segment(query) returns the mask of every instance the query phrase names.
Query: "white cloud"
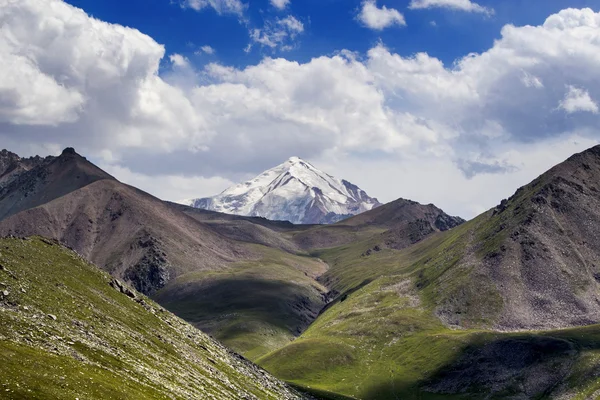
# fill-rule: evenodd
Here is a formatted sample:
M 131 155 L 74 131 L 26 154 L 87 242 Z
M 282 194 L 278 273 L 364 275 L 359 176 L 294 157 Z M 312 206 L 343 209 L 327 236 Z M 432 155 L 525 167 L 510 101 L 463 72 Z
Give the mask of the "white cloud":
M 205 46 L 201 46 L 195 53 L 197 54 L 201 54 L 203 53 L 205 54 L 212 55 L 216 53 L 216 50 L 212 47 L 208 45 L 203 45 Z
M 597 103 L 593 101 L 589 94 L 586 90 L 569 85 L 567 88 L 568 90 L 564 99 L 560 103 L 559 107 L 565 111 L 570 114 L 578 112 L 589 112 L 597 114 L 599 110 Z
M 71 146 L 118 169 L 125 180 L 168 199 L 208 194 L 248 173 L 256 173 L 298 153 L 332 173 L 358 184 L 385 201 L 404 196 L 427 202 L 432 201 L 454 213 L 470 216 L 509 194 L 505 190 L 526 182 L 552 163 L 562 161 L 569 153 L 599 142 L 600 115 L 591 106 L 600 89 L 597 73 L 600 67 L 600 14 L 588 9 L 568 9 L 549 17 L 543 25 L 520 27 L 505 25 L 498 40 L 486 52 L 466 56 L 449 66 L 424 52 L 407 58 L 377 44 L 364 55 L 342 50 L 336 55 L 318 57 L 304 63 L 269 57 L 242 69 L 213 63 L 198 71 L 181 55 L 171 53 L 159 76 L 159 66 L 166 50 L 151 38 L 135 30 L 92 19 L 82 11 L 57 0 L 0 1 L 0 76 L 11 78 L 0 80 L 0 142 L 18 151 L 29 152 Z M 283 48 L 305 29 L 300 21 L 286 18 L 272 21 L 267 33 L 257 35 L 268 47 Z M 557 104 L 576 111 L 586 107 L 589 112 L 557 112 Z M 174 183 L 190 185 L 190 195 L 179 192 Z
M 241 17 L 248 6 L 240 0 L 182 0 L 180 4 L 184 8 L 191 8 L 197 11 L 200 11 L 208 7 L 212 8 L 219 14 L 235 14 Z
M 543 82 L 536 76 L 523 71 L 522 75 L 521 80 L 524 85 L 529 88 L 537 88 L 539 89 L 544 87 Z
M 123 182 L 150 193 L 163 200 L 177 202 L 186 199 L 211 196 L 224 190 L 234 184 L 232 181 L 216 176 L 217 177 L 206 178 L 199 176 L 186 176 L 179 174 L 162 174 L 151 176 L 140 173 L 134 172 L 125 167 L 108 163 L 100 163 L 99 166 L 114 177 Z
M 174 66 L 182 68 L 182 67 L 185 68 L 190 67 L 189 60 L 185 57 L 179 54 L 173 54 L 169 56 L 170 61 L 172 62 Z
M 304 26 L 302 22 L 290 15 L 284 18 L 279 18 L 273 21 L 267 21 L 262 29 L 254 29 L 250 30 L 250 37 L 253 43 L 274 49 L 289 50 L 294 46 L 294 41 L 298 35 L 304 32 Z M 251 46 L 247 48 L 246 52 L 250 51 Z
M 412 0 L 408 7 L 411 9 L 444 8 L 459 10 L 469 12 L 482 13 L 488 15 L 494 14 L 494 10 L 492 8 L 484 7 L 470 0 Z
M 405 26 L 406 22 L 404 17 L 400 12 L 395 9 L 384 6 L 380 8 L 377 7 L 376 0 L 364 0 L 358 18 L 366 27 L 376 30 L 381 30 L 394 25 Z
M 282 10 L 284 9 L 290 4 L 291 0 L 270 0 L 271 5 L 280 10 Z
M 303 32 L 304 31 L 304 27 L 303 23 L 299 21 L 299 20 L 292 16 L 288 16 L 288 17 L 278 20 L 277 19 L 277 24 L 286 28 L 292 34 L 298 34 Z

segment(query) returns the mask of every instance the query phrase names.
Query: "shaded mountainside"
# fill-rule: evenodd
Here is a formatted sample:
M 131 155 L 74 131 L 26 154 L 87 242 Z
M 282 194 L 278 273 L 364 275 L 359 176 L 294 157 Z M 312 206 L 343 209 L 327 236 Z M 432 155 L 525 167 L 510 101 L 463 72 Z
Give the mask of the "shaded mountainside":
M 0 187 L 6 186 L 8 184 L 17 176 L 26 171 L 27 171 L 44 162 L 52 159 L 54 157 L 49 157 L 45 159 L 38 156 L 29 158 L 21 158 L 16 154 L 3 149 L 0 153 Z
M 339 295 L 298 340 L 260 359 L 259 363 L 280 377 L 301 385 L 365 399 L 425 398 L 450 395 L 460 398 L 595 398 L 600 388 L 597 378 L 600 367 L 600 302 L 599 293 L 600 239 L 600 145 L 574 156 L 541 176 L 493 209 L 448 231 L 438 233 L 400 251 L 388 247 L 366 254 L 378 240 L 372 237 L 335 248 L 320 250 L 317 254 L 331 266 L 321 280 Z M 543 331 L 556 328 L 569 328 L 556 331 Z
M 253 360 L 290 342 L 301 333 L 316 319 L 328 300 L 326 288 L 317 282 L 316 278 L 326 271 L 327 265 L 318 260 L 302 256 L 294 256 L 280 252 L 275 249 L 263 249 L 263 256 L 260 260 L 239 262 L 222 271 L 212 271 L 189 273 L 176 278 L 154 296 L 159 303 L 202 330 L 212 335 Z
M 299 224 L 330 224 L 375 208 L 381 205 L 377 199 L 369 197 L 364 191 L 347 181 L 337 179 L 319 170 L 309 163 L 297 157 L 292 157 L 284 163 L 262 173 L 254 179 L 234 186 L 214 197 L 188 200 L 183 202 L 193 207 L 237 215 L 265 217 L 272 220 L 281 220 Z
M 300 399 L 305 397 L 170 313 L 144 296 L 128 288 L 105 273 L 84 261 L 76 254 L 47 239 L 0 239 L 0 341 L 2 398 L 11 399 L 110 399 L 178 399 L 201 398 L 226 399 Z

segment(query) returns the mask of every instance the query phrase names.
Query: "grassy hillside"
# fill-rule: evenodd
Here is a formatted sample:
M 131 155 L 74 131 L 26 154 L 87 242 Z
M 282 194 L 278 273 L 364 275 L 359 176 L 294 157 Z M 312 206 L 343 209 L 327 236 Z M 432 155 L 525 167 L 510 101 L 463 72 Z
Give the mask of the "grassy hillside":
M 338 394 L 360 399 L 519 398 L 561 397 L 579 399 L 589 398 L 600 390 L 598 371 L 600 367 L 600 325 L 558 331 L 506 333 L 478 330 L 452 330 L 447 328 L 425 307 L 403 276 L 391 276 L 378 279 L 351 294 L 327 310 L 298 340 L 260 359 L 258 363 L 277 376 L 318 393 Z
M 108 275 L 84 261 L 76 254 L 46 239 L 10 239 L 0 239 L 0 371 L 1 397 L 9 399 L 176 399 L 202 398 L 225 399 L 295 399 L 301 397 L 266 373 L 230 351 L 145 297 L 123 286 Z

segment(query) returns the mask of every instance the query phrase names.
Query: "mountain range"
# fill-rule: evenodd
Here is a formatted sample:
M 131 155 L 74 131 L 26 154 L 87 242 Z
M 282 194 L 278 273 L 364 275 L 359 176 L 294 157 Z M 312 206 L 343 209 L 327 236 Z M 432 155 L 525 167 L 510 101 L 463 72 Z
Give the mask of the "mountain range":
M 98 327 L 119 325 L 108 316 L 122 315 L 111 309 L 104 314 L 78 314 L 69 308 L 62 319 L 54 303 L 98 301 L 144 303 L 141 309 L 173 321 L 170 311 L 305 393 L 321 399 L 522 398 L 593 398 L 600 390 L 598 381 L 600 337 L 600 145 L 560 163 L 488 211 L 469 221 L 448 215 L 435 206 L 402 199 L 383 205 L 354 191 L 296 157 L 275 168 L 262 180 L 230 192 L 240 205 L 217 199 L 225 207 L 277 204 L 274 214 L 282 209 L 278 193 L 294 193 L 283 200 L 299 198 L 297 204 L 310 205 L 315 191 L 305 187 L 319 187 L 328 204 L 340 191 L 373 206 L 357 215 L 340 211 L 341 220 L 330 224 L 301 224 L 289 217 L 274 221 L 258 215 L 236 215 L 165 202 L 114 179 L 69 148 L 57 157 L 23 159 L 7 151 L 0 152 L 0 235 L 45 237 L 30 240 L 4 239 L 0 248 L 0 288 L 0 318 L 11 327 L 0 331 L 3 351 L 30 359 L 32 351 L 50 361 L 73 354 L 67 347 L 58 346 L 64 353 L 54 354 L 51 347 L 57 340 L 28 343 L 17 326 L 28 326 L 29 317 L 23 308 L 31 300 L 51 322 L 54 337 L 74 335 L 66 322 L 74 319 Z M 88 349 L 68 360 L 70 368 L 89 361 L 105 365 L 107 354 L 133 361 L 140 350 L 133 346 L 131 350 L 105 353 L 101 363 Z M 41 380 L 32 368 L 11 364 L 0 371 Z M 280 385 L 279 399 L 301 396 L 261 370 L 271 384 Z M 123 334 L 131 342 L 143 324 L 132 322 Z M 213 364 L 218 371 L 235 371 L 235 361 Z M 178 350 L 168 358 L 170 367 L 182 361 Z M 193 358 L 203 365 L 202 347 L 195 347 Z M 303 171 L 315 180 L 296 192 L 309 179 L 296 171 Z M 161 333 L 165 344 L 181 341 Z M 73 343 L 87 343 L 78 332 Z M 91 309 L 106 307 L 100 303 L 88 303 Z M 330 178 L 331 194 L 322 189 Z M 160 363 L 142 368 L 160 369 Z M 83 259 L 98 265 L 100 272 Z
M 286 162 L 264 172 L 251 180 L 234 186 L 213 197 L 187 200 L 181 202 L 197 208 L 238 215 L 263 217 L 272 220 L 283 220 L 298 224 L 330 224 L 375 208 L 381 205 L 377 199 L 369 197 L 364 191 L 347 181 L 337 179 L 316 168 L 311 164 L 297 157 L 291 157 Z

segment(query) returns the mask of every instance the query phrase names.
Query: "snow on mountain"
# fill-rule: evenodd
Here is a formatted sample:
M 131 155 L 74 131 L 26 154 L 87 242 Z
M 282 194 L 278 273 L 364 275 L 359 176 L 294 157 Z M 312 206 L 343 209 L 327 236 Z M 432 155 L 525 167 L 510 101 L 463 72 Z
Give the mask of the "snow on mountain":
M 319 170 L 307 162 L 297 157 L 292 157 L 285 162 L 264 172 L 252 180 L 238 184 L 213 197 L 183 201 L 182 203 L 198 208 L 237 215 L 258 216 L 273 220 L 285 220 L 298 224 L 322 224 L 333 223 L 372 209 L 381 205 L 377 199 L 369 197 L 364 191 L 347 181 L 337 179 Z

